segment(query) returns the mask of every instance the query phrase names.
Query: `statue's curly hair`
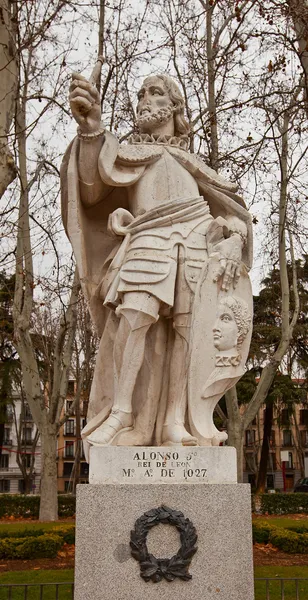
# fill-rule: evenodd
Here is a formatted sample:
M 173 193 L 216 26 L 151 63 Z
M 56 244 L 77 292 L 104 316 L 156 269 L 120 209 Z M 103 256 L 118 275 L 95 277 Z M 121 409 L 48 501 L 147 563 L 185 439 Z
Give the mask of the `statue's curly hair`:
M 163 83 L 169 94 L 172 103 L 174 107 L 174 118 L 175 136 L 179 137 L 183 135 L 188 135 L 190 132 L 190 127 L 184 115 L 184 110 L 185 106 L 184 99 L 178 86 L 175 82 L 170 76 L 161 74 L 154 77 L 161 79 Z M 145 81 L 148 79 L 147 77 Z
M 240 347 L 246 337 L 251 326 L 252 316 L 249 310 L 246 302 L 238 297 L 232 296 L 227 296 L 221 299 L 220 303 L 228 307 L 232 312 L 234 316 L 234 319 L 238 328 L 239 334 L 237 342 L 237 346 Z

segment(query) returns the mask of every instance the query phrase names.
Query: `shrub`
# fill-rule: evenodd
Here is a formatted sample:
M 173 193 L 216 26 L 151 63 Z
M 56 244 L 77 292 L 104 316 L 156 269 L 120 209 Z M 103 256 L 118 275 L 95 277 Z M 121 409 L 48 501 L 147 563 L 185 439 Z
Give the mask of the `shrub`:
M 285 514 L 292 514 L 308 512 L 308 493 L 281 493 L 279 494 L 265 494 L 255 495 L 252 499 L 252 508 L 259 513 L 264 514 L 276 514 L 280 515 Z
M 75 516 L 76 508 L 76 497 L 71 495 L 59 495 L 58 498 L 58 511 L 59 517 L 71 517 Z
M 9 538 L 20 538 L 33 537 L 37 537 L 45 534 L 46 532 L 43 528 L 41 529 L 34 529 L 29 528 L 20 530 L 12 531 L 8 530 L 10 529 L 0 531 L 0 539 Z
M 68 544 L 75 544 L 75 526 L 73 525 L 71 526 L 61 527 L 61 526 L 53 528 L 51 533 L 54 533 L 59 536 L 62 537 L 63 541 Z
M 10 516 L 19 517 L 34 518 L 38 518 L 39 512 L 39 503 L 40 499 L 39 496 L 29 495 L 30 496 L 20 494 L 16 495 L 6 494 L 1 495 L 0 512 L 0 517 Z
M 253 543 L 261 543 L 265 544 L 269 543 L 270 533 L 274 527 L 265 522 L 259 521 L 253 521 L 252 525 L 253 537 Z
M 279 528 L 274 528 L 270 533 L 269 540 L 274 546 L 285 552 L 289 553 L 293 553 L 308 554 L 308 533 L 302 534 L 290 531 L 285 529 Z
M 304 533 L 308 534 L 308 525 L 302 524 L 304 523 L 300 523 L 298 524 L 290 525 L 285 529 L 298 533 Z
M 16 517 L 32 518 L 37 519 L 39 516 L 39 511 L 40 497 L 35 495 L 25 495 L 1 494 L 0 511 L 0 518 L 11 516 Z M 71 517 L 75 515 L 75 509 L 76 501 L 75 496 L 67 495 L 58 495 L 58 509 L 59 517 Z
M 52 558 L 56 557 L 57 553 L 63 544 L 63 538 L 55 534 L 49 534 L 45 534 L 37 537 L 32 536 L 25 538 L 6 538 L 0 540 L 0 558 L 5 559 L 23 559 L 46 558 Z

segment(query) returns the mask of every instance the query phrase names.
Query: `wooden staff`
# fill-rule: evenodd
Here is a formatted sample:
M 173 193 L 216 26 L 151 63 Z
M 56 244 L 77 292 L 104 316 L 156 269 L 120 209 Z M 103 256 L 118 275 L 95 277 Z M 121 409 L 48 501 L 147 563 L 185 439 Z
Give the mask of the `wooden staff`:
M 102 55 L 99 55 L 97 59 L 97 61 L 94 67 L 90 76 L 89 81 L 94 85 L 96 85 L 101 73 L 102 66 L 105 61 Z

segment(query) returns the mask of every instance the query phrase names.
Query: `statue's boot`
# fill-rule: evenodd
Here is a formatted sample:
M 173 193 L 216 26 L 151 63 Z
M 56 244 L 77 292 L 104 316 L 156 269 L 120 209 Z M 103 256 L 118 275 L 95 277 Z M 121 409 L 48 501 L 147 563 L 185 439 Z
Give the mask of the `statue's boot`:
M 181 445 L 184 446 L 198 446 L 198 439 L 189 434 L 182 423 L 174 423 L 172 424 L 166 424 L 163 426 L 162 437 L 162 445 L 165 446 Z
M 132 413 L 123 411 L 119 409 L 113 409 L 106 421 L 87 437 L 87 441 L 94 446 L 100 446 L 113 445 L 116 441 L 116 439 L 121 432 L 132 430 L 134 421 Z

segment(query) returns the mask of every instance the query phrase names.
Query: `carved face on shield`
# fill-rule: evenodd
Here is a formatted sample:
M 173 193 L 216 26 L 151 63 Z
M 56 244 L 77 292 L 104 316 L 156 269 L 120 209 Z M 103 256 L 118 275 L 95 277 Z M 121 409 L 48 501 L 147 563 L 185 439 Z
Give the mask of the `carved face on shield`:
M 221 352 L 233 350 L 233 349 L 237 351 L 243 342 L 251 326 L 251 316 L 249 313 L 247 304 L 242 300 L 233 296 L 228 296 L 219 302 L 215 321 L 213 331 L 214 346 Z

